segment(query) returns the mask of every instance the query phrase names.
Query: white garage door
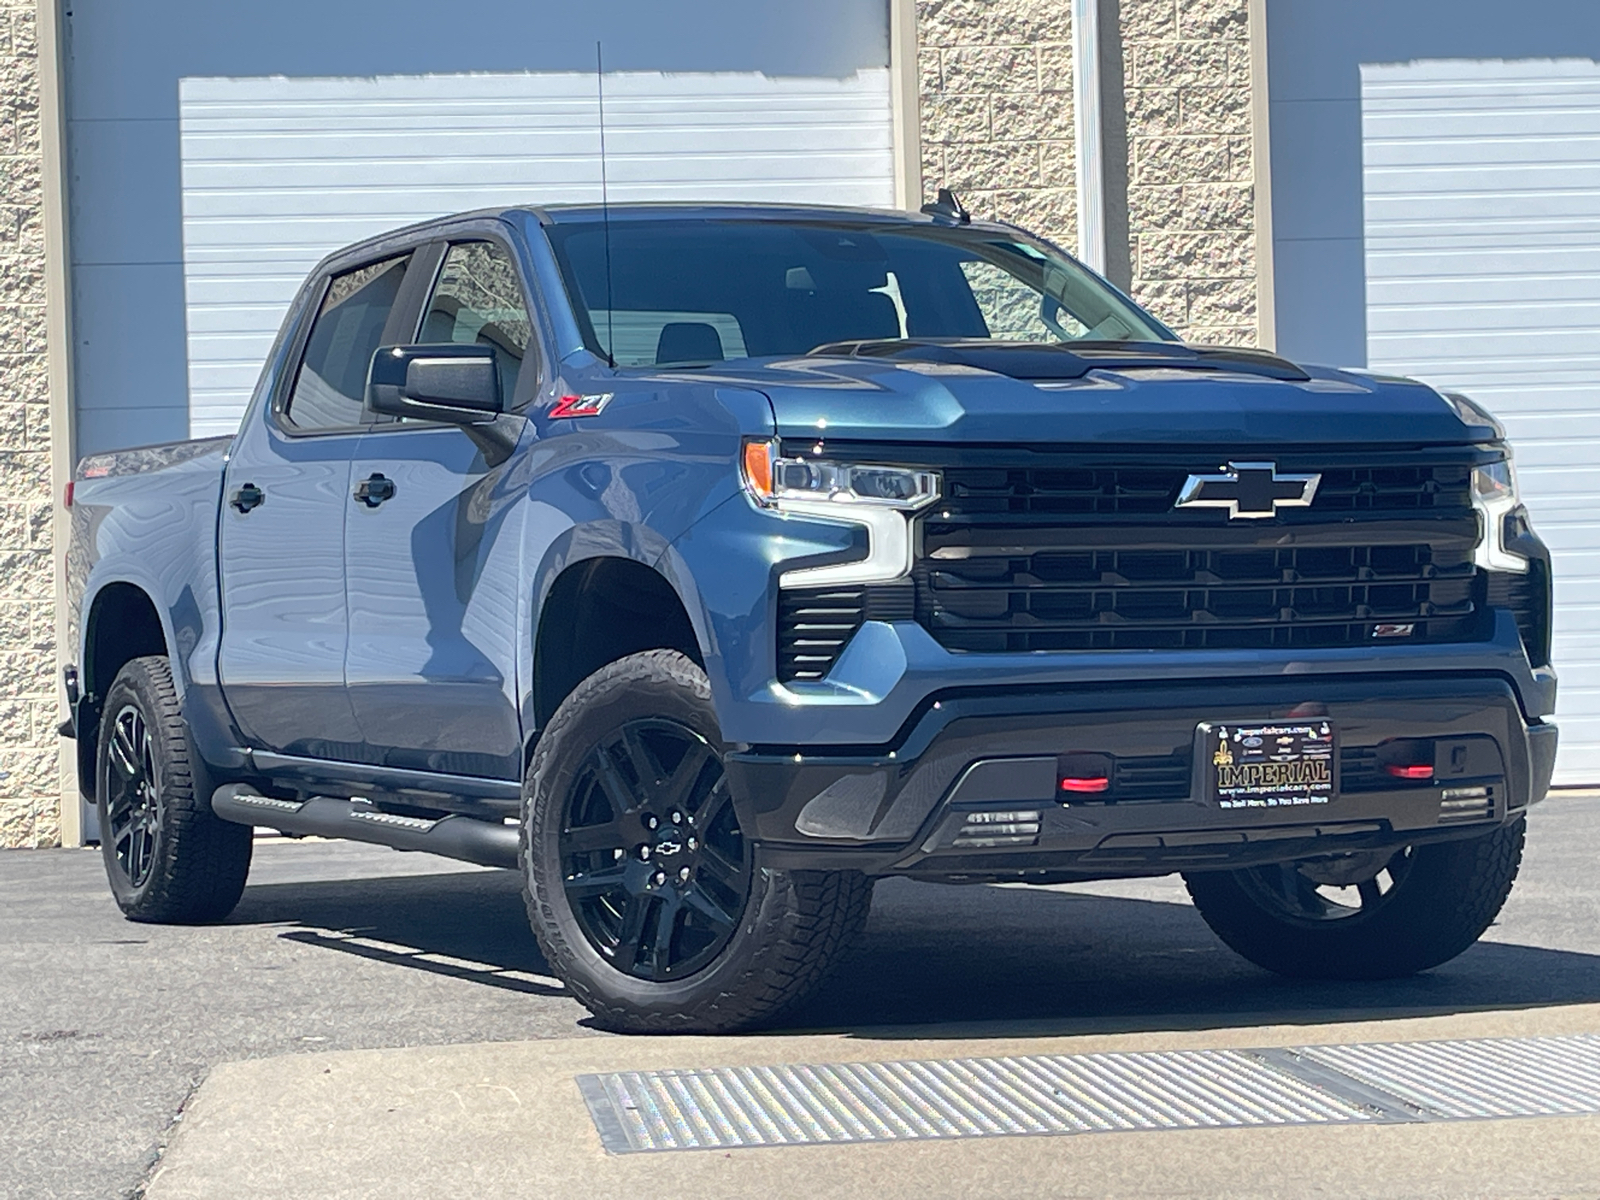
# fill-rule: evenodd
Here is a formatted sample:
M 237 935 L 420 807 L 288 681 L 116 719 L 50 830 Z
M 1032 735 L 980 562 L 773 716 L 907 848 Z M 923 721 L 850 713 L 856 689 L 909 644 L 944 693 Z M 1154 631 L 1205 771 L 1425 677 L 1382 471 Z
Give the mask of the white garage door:
M 196 437 L 233 432 L 289 299 L 308 270 L 327 252 L 363 237 L 449 212 L 494 205 L 596 201 L 600 198 L 599 127 L 595 76 L 547 72 L 333 79 L 267 78 L 185 78 L 180 84 L 183 226 L 191 432 Z M 893 206 L 894 186 L 889 72 L 871 67 L 846 78 L 769 77 L 759 73 L 629 72 L 605 76 L 605 128 L 610 199 L 615 201 L 716 199 Z
M 1440 61 L 1362 66 L 1366 270 L 1369 365 L 1465 391 L 1503 419 L 1515 444 L 1522 489 L 1537 529 L 1553 550 L 1556 600 L 1554 661 L 1561 678 L 1558 714 L 1562 727 L 1557 783 L 1600 784 L 1600 64 L 1588 61 Z

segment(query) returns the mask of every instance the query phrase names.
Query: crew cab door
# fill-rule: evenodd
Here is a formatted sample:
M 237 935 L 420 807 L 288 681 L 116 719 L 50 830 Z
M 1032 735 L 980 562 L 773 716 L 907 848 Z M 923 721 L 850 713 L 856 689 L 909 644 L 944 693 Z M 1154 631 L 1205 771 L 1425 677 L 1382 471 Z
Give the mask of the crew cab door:
M 313 318 L 302 332 L 280 385 L 242 429 L 227 468 L 219 537 L 224 617 L 218 667 L 229 709 L 253 748 L 300 757 L 348 760 L 363 742 L 345 687 L 344 670 L 347 641 L 344 524 L 351 501 L 351 463 L 363 432 L 365 383 L 370 360 L 396 319 L 412 255 L 406 252 L 342 270 L 327 277 Z
M 346 566 L 350 630 L 345 672 L 351 703 L 366 743 L 365 758 L 393 768 L 508 780 L 521 778 L 521 735 L 515 674 L 520 573 L 521 513 L 512 479 L 520 454 L 494 466 L 460 426 L 381 417 L 368 427 L 356 453 L 351 485 L 366 492 L 346 505 Z M 537 374 L 527 302 L 514 257 L 501 242 L 479 237 L 437 247 L 443 257 L 419 318 L 399 341 L 493 345 L 500 365 L 502 395 L 512 407 L 532 396 Z

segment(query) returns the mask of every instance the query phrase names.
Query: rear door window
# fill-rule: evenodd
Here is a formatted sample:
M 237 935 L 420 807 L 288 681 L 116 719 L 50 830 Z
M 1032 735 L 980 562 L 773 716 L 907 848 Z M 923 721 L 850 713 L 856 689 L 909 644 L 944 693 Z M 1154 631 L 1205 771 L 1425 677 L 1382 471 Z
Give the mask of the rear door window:
M 379 347 L 411 258 L 408 254 L 379 261 L 332 277 L 313 324 L 296 380 L 284 412 L 288 422 L 298 429 L 311 431 L 357 427 L 363 423 L 365 386 L 373 355 Z

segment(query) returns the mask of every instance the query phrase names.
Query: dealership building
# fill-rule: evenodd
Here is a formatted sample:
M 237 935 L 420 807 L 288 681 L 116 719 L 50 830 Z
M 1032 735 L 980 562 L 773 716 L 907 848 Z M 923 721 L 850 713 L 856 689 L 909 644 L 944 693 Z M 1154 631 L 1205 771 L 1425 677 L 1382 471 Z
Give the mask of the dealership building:
M 1563 676 L 1558 785 L 1600 785 L 1600 7 L 1591 0 L 1526 0 L 1511 13 L 1491 0 L 600 0 L 463 0 L 446 8 L 405 0 L 220 5 L 185 0 L 0 0 L 0 771 L 0 846 L 76 844 L 86 832 L 70 756 L 59 741 L 65 488 L 77 457 L 114 448 L 232 432 L 293 289 L 327 250 L 407 222 L 477 206 L 595 200 L 600 196 L 601 83 L 610 199 L 735 199 L 914 207 L 946 185 L 976 214 L 1028 225 L 1086 258 L 1191 341 L 1262 345 L 1299 360 L 1406 374 L 1466 392 L 1502 418 L 1516 443 L 1524 497 L 1556 560 L 1555 664 Z

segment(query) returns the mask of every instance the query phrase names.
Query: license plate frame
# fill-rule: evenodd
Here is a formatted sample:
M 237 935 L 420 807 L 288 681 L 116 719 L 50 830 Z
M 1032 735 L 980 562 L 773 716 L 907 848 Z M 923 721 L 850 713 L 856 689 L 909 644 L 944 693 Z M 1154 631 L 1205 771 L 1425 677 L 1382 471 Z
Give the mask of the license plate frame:
M 1195 773 L 1205 804 L 1228 812 L 1261 809 L 1308 809 L 1333 803 L 1339 796 L 1339 733 L 1333 722 L 1320 718 L 1238 722 L 1224 721 L 1199 723 L 1195 737 Z

